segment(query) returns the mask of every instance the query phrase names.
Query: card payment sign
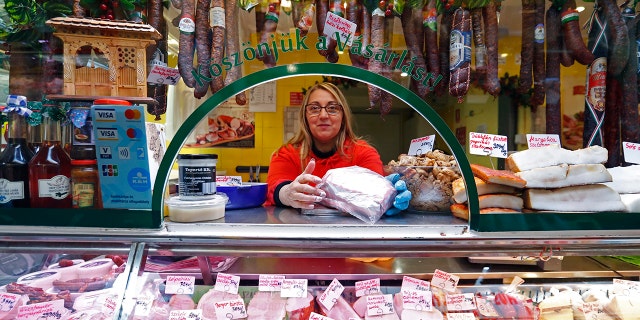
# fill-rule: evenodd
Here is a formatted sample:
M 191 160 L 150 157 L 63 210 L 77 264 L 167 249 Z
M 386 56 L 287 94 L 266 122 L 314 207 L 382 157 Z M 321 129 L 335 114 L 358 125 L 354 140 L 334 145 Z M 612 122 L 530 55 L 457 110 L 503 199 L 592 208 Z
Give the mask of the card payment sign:
M 94 105 L 91 110 L 94 121 L 94 132 L 96 139 L 97 156 L 102 192 L 104 208 L 139 209 L 151 209 L 151 178 L 149 170 L 149 158 L 147 153 L 144 114 L 143 106 L 103 105 Z

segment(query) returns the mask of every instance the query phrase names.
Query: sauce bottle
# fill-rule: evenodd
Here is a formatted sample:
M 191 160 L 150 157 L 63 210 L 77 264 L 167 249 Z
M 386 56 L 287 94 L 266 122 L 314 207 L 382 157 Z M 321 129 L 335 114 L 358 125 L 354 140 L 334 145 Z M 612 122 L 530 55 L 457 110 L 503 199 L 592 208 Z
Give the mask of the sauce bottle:
M 29 177 L 31 201 L 31 207 L 38 208 L 71 208 L 72 202 L 70 191 L 71 159 L 61 145 L 61 129 L 59 121 L 53 119 L 46 114 L 43 114 L 43 144 L 38 152 L 29 163 Z
M 0 208 L 16 207 L 19 208 L 26 208 L 30 206 L 29 195 L 28 162 L 32 159 L 33 155 L 27 144 L 27 129 L 26 118 L 29 114 L 26 104 L 26 97 L 22 96 L 15 96 L 9 95 L 7 103 L 8 122 L 7 137 L 7 144 L 5 149 L 0 155 Z

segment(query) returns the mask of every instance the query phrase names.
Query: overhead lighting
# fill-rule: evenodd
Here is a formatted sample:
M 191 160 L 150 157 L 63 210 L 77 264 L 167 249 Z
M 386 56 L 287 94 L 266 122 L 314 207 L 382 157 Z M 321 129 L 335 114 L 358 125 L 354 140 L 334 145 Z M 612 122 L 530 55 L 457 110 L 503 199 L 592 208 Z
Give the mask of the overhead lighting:
M 577 12 L 581 12 L 585 10 L 585 7 L 583 6 L 578 6 L 576 9 Z
M 401 72 L 400 76 L 403 77 L 407 77 L 408 75 L 409 74 L 405 72 Z
M 291 8 L 292 6 L 291 1 L 289 0 L 282 0 L 281 2 L 281 6 L 285 8 Z

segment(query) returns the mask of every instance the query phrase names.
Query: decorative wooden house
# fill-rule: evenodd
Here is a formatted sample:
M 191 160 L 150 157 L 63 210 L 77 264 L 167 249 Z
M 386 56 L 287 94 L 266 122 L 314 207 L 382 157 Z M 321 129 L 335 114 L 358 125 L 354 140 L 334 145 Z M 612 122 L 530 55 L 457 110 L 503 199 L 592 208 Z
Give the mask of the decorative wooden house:
M 157 40 L 162 39 L 162 35 L 155 29 L 149 25 L 124 21 L 116 21 L 86 18 L 68 17 L 56 17 L 46 22 L 55 29 L 54 35 L 60 38 L 64 42 L 63 73 L 65 95 L 99 96 L 120 96 L 147 97 L 146 69 L 147 65 L 146 48 Z

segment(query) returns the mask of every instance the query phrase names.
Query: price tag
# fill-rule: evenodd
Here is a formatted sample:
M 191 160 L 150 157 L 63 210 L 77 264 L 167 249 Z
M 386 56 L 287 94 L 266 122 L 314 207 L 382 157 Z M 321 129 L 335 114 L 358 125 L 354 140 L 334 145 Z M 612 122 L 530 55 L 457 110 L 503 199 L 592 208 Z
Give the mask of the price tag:
M 309 319 L 310 320 L 333 320 L 335 319 L 331 318 L 318 314 L 314 312 L 311 312 Z
M 273 292 L 277 291 L 281 291 L 283 281 L 285 280 L 285 275 L 259 275 L 259 291 Z
M 494 305 L 484 298 L 476 297 L 476 303 L 478 311 L 480 314 L 488 318 L 500 317 L 500 315 L 495 308 Z
M 582 303 L 582 310 L 584 314 L 585 318 L 585 319 L 590 320 L 610 319 L 611 318 L 607 315 L 605 318 L 605 312 L 599 302 L 590 302 L 586 303 Z
M 136 304 L 134 310 L 134 315 L 137 316 L 141 317 L 145 317 L 149 316 L 150 312 L 154 299 L 151 297 L 143 297 L 145 298 L 140 298 L 136 300 Z
M 115 296 L 107 296 L 103 304 L 101 309 L 102 313 L 108 316 L 112 316 L 116 311 L 117 301 L 117 297 Z
M 67 311 L 64 307 L 64 300 L 60 299 L 61 300 L 57 300 L 46 302 L 37 303 L 26 305 L 20 306 L 17 315 L 16 320 L 47 320 L 62 319 L 63 315 L 67 313 Z
M 403 276 L 403 279 L 401 287 L 401 291 L 415 290 L 416 291 L 426 291 L 430 290 L 430 282 L 428 281 L 423 280 L 407 276 Z
M 409 148 L 408 155 L 417 156 L 428 153 L 428 152 L 433 150 L 435 139 L 435 135 L 431 135 L 423 137 L 412 139 Z
M 623 142 L 623 150 L 624 160 L 627 162 L 636 164 L 640 164 L 640 144 L 636 143 L 627 142 Z
M 374 295 L 366 296 L 366 300 L 367 310 L 366 314 L 369 316 L 374 316 L 387 314 L 391 314 L 395 312 L 393 305 L 393 296 L 390 294 L 386 294 L 382 295 Z
M 216 277 L 216 282 L 214 286 L 214 290 L 228 293 L 233 294 L 237 294 L 239 287 L 240 277 L 224 273 L 218 273 Z
M 180 74 L 178 69 L 171 68 L 166 66 L 157 65 L 153 65 L 148 75 L 147 82 L 153 84 L 157 84 L 176 85 L 180 78 Z
M 517 276 L 516 275 L 510 284 L 505 291 L 506 293 L 513 292 L 514 292 L 517 287 L 525 282 L 523 279 Z
M 431 286 L 439 288 L 450 292 L 454 292 L 456 287 L 459 280 L 459 277 L 440 270 L 436 269 L 431 282 Z
M 165 294 L 193 294 L 195 286 L 195 276 L 167 276 L 165 290 Z
M 502 158 L 506 158 L 508 154 L 508 150 L 507 145 L 508 140 L 507 136 L 482 133 L 470 132 L 469 137 L 469 151 L 471 154 Z
M 433 307 L 432 302 L 432 291 L 416 290 L 402 290 L 403 304 L 403 308 L 408 309 L 420 311 L 432 311 Z
M 219 186 L 237 186 L 242 185 L 242 177 L 240 176 L 216 176 L 216 185 Z
M 307 297 L 307 287 L 308 279 L 284 279 L 282 283 L 281 292 L 280 296 L 284 298 L 290 298 L 288 297 L 296 298 Z
M 553 145 L 557 145 L 560 146 L 561 144 L 559 136 L 556 134 L 526 134 L 528 148 L 536 148 Z
M 476 308 L 474 296 L 472 293 L 466 293 L 462 294 L 451 294 L 446 296 L 446 303 L 448 311 L 466 311 L 475 310 Z
M 338 280 L 334 278 L 333 280 L 324 292 L 320 296 L 317 301 L 324 306 L 327 310 L 331 310 L 340 297 L 345 288 Z
M 377 278 L 376 279 L 372 279 L 368 280 L 360 281 L 355 282 L 355 284 L 356 296 L 359 297 L 367 295 L 376 294 L 381 292 L 380 287 L 380 280 L 381 279 Z
M 327 12 L 324 27 L 324 35 L 325 35 L 332 39 L 336 39 L 336 31 L 339 35 L 339 44 L 351 46 L 354 39 L 357 26 L 358 25 L 331 12 Z
M 200 320 L 204 319 L 202 313 L 202 309 L 195 309 L 191 310 L 172 310 L 169 315 L 169 320 Z
M 214 306 L 216 313 L 217 320 L 240 319 L 247 317 L 244 301 L 240 298 L 236 299 L 219 302 L 214 302 Z
M 626 280 L 620 279 L 613 279 L 613 289 L 614 293 L 627 296 L 633 294 L 640 294 L 640 282 Z
M 19 295 L 10 293 L 2 292 L 0 294 L 0 311 L 7 312 L 12 310 L 15 308 L 17 301 L 22 297 Z
M 448 313 L 447 316 L 447 320 L 474 320 L 476 319 L 474 314 L 470 312 L 467 312 L 463 313 Z

